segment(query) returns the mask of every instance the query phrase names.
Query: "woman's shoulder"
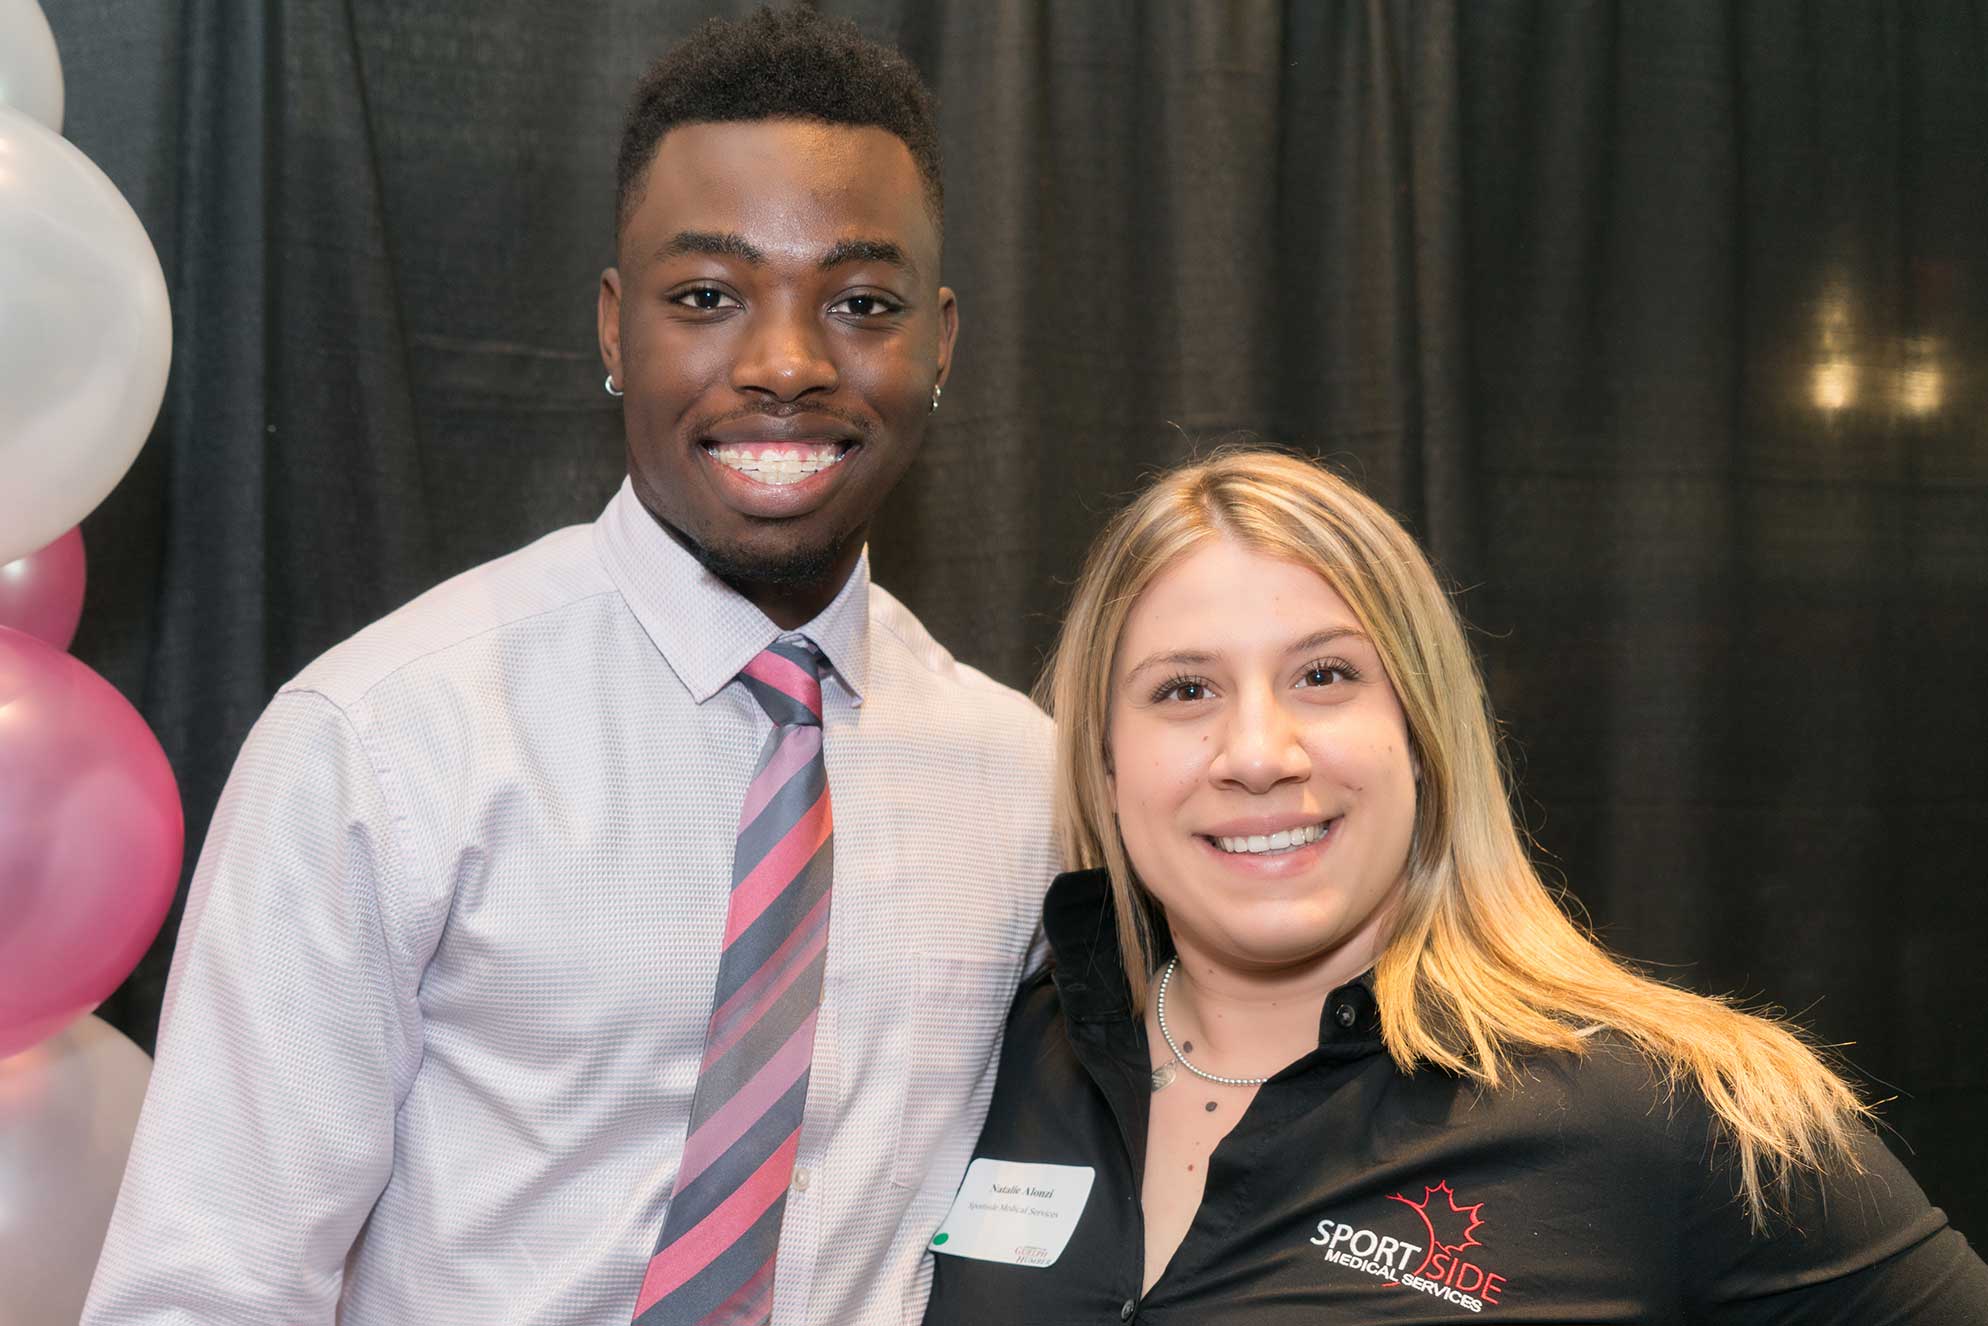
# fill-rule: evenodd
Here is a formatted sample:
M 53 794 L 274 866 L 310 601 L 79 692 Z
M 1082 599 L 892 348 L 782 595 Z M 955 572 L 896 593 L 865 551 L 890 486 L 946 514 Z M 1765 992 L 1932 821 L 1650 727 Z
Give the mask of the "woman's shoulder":
M 1737 1150 L 1732 1130 L 1708 1100 L 1702 1083 L 1688 1065 L 1667 1062 L 1620 1031 L 1603 1027 L 1584 1035 L 1579 1051 L 1538 1050 L 1520 1058 L 1508 1089 L 1514 1104 L 1542 1118 L 1563 1117 L 1563 1129 L 1583 1134 L 1582 1143 L 1642 1154 L 1676 1174 L 1721 1176 L 1731 1181 L 1738 1193 Z M 1882 1157 L 1888 1170 L 1898 1165 L 1870 1127 L 1857 1122 L 1849 1164 L 1826 1167 L 1827 1173 L 1854 1176 Z
M 1608 1155 L 1614 1172 L 1641 1175 L 1674 1214 L 1681 1267 L 1689 1267 L 1702 1304 L 1719 1304 L 1725 1320 L 1753 1320 L 1744 1307 L 1773 1298 L 1804 1302 L 1805 1321 L 1893 1320 L 1887 1315 L 1857 1315 L 1909 1286 L 1943 1309 L 1988 1288 L 1988 1272 L 1888 1147 L 1875 1126 L 1855 1122 L 1848 1152 L 1819 1166 L 1776 1166 L 1765 1173 L 1764 1199 L 1757 1207 L 1748 1201 L 1735 1138 L 1691 1073 L 1674 1069 L 1615 1031 L 1601 1030 L 1588 1037 L 1581 1053 L 1537 1053 L 1523 1061 L 1510 1090 L 1513 1103 L 1543 1119 L 1559 1114 L 1571 1142 L 1590 1155 Z M 1926 1320 L 1963 1320 L 1935 1313 Z
M 1584 1037 L 1579 1051 L 1537 1050 L 1515 1059 L 1509 1081 L 1491 1094 L 1504 1097 L 1506 1109 L 1515 1109 L 1564 1134 L 1571 1145 L 1606 1146 L 1617 1155 L 1631 1152 L 1668 1165 L 1702 1155 L 1715 1133 L 1712 1112 L 1694 1083 L 1615 1030 L 1600 1027 Z

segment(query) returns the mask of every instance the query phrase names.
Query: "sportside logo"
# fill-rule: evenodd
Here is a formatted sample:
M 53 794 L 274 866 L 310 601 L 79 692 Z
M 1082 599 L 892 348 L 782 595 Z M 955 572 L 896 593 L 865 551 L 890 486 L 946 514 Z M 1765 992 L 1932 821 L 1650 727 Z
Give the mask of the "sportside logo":
M 1322 1218 L 1310 1243 L 1324 1248 L 1324 1260 L 1355 1269 L 1396 1286 L 1419 1290 L 1475 1313 L 1497 1304 L 1508 1285 L 1504 1277 L 1463 1256 L 1464 1249 L 1484 1246 L 1475 1234 L 1486 1223 L 1480 1215 L 1482 1202 L 1463 1206 L 1447 1181 L 1426 1187 L 1421 1201 L 1413 1201 L 1398 1193 L 1388 1198 L 1414 1211 L 1421 1229 L 1402 1228 L 1405 1238 Z

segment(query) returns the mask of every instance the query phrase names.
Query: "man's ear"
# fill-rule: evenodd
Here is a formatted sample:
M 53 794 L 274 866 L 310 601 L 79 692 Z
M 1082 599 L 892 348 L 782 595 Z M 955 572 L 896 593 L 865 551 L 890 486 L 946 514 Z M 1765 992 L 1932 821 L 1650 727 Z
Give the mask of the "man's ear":
M 597 300 L 597 335 L 601 357 L 609 375 L 619 383 L 626 382 L 621 372 L 619 310 L 621 297 L 619 272 L 614 266 L 603 269 Z
M 948 379 L 958 332 L 958 310 L 956 296 L 950 287 L 941 286 L 938 290 L 940 330 L 935 385 L 942 387 Z

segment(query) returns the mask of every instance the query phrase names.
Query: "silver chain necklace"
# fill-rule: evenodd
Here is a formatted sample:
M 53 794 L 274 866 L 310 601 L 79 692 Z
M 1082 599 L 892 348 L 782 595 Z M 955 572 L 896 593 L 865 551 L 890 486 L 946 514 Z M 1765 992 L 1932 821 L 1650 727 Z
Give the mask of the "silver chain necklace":
M 1168 1028 L 1165 1011 L 1167 988 L 1178 963 L 1177 956 L 1170 960 L 1159 982 L 1156 1000 L 1156 1016 L 1163 1039 L 1177 1062 L 1191 1073 L 1205 1080 L 1228 1086 L 1258 1086 L 1267 1082 L 1269 1077 L 1241 1078 L 1227 1077 L 1208 1072 L 1192 1064 L 1181 1051 Z M 1156 1073 L 1156 1088 L 1165 1083 L 1158 1083 Z M 1208 1108 L 1214 1109 L 1212 1101 Z

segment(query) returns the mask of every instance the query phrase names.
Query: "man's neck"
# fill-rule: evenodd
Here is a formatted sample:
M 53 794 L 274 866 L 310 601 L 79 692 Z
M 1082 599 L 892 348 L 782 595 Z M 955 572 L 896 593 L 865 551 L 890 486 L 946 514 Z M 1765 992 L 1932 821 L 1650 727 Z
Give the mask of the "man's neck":
M 847 583 L 861 555 L 862 541 L 853 539 L 851 547 L 839 555 L 827 574 L 814 581 L 798 583 L 770 583 L 726 578 L 727 584 L 761 611 L 783 631 L 794 631 L 818 617 L 835 599 Z
M 840 587 L 839 583 L 827 587 L 786 585 L 766 587 L 735 583 L 731 586 L 756 606 L 784 632 L 797 630 L 820 615 L 833 600 Z
M 860 529 L 850 537 L 823 574 L 807 580 L 754 580 L 749 574 L 714 565 L 702 547 L 658 513 L 646 500 L 642 504 L 655 524 L 711 573 L 766 615 L 782 632 L 797 630 L 823 613 L 847 583 L 866 547 L 866 531 Z

